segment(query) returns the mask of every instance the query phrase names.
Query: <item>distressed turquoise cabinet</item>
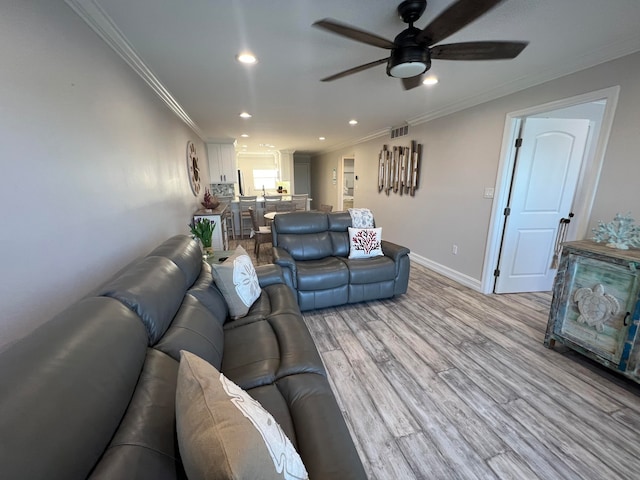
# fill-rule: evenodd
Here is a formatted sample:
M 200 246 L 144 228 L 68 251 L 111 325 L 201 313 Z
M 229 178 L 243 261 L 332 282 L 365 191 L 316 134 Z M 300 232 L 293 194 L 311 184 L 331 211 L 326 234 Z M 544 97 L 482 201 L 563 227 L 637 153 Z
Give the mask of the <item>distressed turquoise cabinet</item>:
M 587 240 L 564 243 L 553 291 L 553 297 L 544 344 L 551 349 L 557 341 L 635 380 L 640 380 L 640 341 L 637 337 L 638 324 L 640 320 L 640 250 L 622 251 Z

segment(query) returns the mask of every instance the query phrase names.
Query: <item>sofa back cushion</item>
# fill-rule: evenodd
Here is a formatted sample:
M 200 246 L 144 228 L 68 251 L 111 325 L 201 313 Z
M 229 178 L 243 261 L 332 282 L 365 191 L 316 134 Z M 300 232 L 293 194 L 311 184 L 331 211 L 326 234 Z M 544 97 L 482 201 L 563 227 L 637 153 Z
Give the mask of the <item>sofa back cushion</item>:
M 350 246 L 348 228 L 352 226 L 352 220 L 350 214 L 347 212 L 332 212 L 327 214 L 328 220 L 328 225 L 332 246 L 334 256 L 348 257 L 350 250 Z
M 185 350 L 193 353 L 206 360 L 219 369 L 222 362 L 224 339 L 223 322 L 219 321 L 204 305 L 193 296 L 187 294 L 170 327 L 154 348 L 167 354 L 178 362 L 180 358 L 180 351 Z
M 138 314 L 147 331 L 150 345 L 154 345 L 166 331 L 181 304 L 188 286 L 184 274 L 174 262 L 164 257 L 151 256 L 134 263 L 98 290 L 98 295 L 114 298 L 118 300 Z
M 202 261 L 202 252 L 200 247 L 196 241 L 190 237 L 185 235 L 177 235 L 165 241 L 146 256 L 158 256 L 167 258 L 175 263 L 185 276 L 186 285 L 191 286 L 198 277 L 201 269 Z
M 179 450 L 176 440 L 175 417 L 175 403 L 178 362 L 159 351 L 149 347 L 137 387 L 126 412 L 109 446 L 90 476 L 90 480 L 106 480 L 132 478 L 139 480 L 174 480 L 185 478 L 184 471 L 179 460 Z
M 0 431 L 2 435 L 0 462 L 3 478 L 54 479 L 86 478 L 111 441 L 135 390 L 147 350 L 147 337 L 144 327 L 134 312 L 118 301 L 102 297 L 89 297 L 73 305 L 23 339 L 0 352 Z
M 318 212 L 294 212 L 276 216 L 272 227 L 273 237 L 273 245 L 283 248 L 296 260 L 314 260 L 324 258 L 333 254 L 332 242 L 329 234 L 327 214 Z

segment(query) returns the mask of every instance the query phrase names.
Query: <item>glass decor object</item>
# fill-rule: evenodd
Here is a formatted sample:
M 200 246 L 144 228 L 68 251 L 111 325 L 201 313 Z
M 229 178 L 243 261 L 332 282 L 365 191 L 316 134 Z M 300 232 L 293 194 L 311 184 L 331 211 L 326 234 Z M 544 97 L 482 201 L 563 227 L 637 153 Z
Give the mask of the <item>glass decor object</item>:
M 592 229 L 594 235 L 593 239 L 595 242 L 602 243 L 606 242 L 607 246 L 623 250 L 627 250 L 631 247 L 640 247 L 640 227 L 634 225 L 634 220 L 629 212 L 625 215 L 617 213 L 612 222 L 606 224 L 600 221 L 597 228 Z

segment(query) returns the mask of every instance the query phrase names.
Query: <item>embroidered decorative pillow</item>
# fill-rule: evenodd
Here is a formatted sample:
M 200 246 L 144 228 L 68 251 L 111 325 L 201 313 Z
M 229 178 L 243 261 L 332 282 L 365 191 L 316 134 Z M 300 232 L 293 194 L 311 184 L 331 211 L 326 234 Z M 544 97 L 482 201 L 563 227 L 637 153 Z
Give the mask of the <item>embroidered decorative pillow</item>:
M 255 301 L 261 295 L 261 290 L 255 270 L 250 258 L 244 249 L 239 245 L 233 254 L 223 264 L 214 264 L 212 267 L 212 273 L 214 280 L 224 297 L 228 305 L 231 319 L 241 318 L 245 316 Z
M 308 475 L 299 455 L 272 415 L 247 393 L 200 357 L 183 350 L 179 368 L 176 393 L 176 424 L 179 448 L 186 474 L 190 480 L 209 479 L 282 479 L 291 480 L 308 479 Z
M 349 257 L 350 259 L 357 258 L 369 258 L 383 255 L 381 244 L 382 228 L 357 228 L 349 227 L 350 252 Z
M 351 217 L 352 221 L 352 227 L 357 228 L 374 228 L 374 218 L 372 213 L 370 209 L 366 208 L 349 208 L 348 211 Z

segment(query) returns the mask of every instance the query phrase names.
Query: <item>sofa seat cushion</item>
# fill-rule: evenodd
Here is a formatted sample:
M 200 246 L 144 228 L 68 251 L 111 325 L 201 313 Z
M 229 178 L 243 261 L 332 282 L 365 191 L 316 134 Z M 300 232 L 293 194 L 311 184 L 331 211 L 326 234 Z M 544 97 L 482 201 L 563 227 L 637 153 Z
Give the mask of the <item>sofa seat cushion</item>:
M 348 266 L 350 284 L 366 284 L 382 282 L 383 281 L 394 280 L 396 273 L 396 266 L 394 261 L 388 257 L 384 256 L 362 259 L 343 259 L 344 263 Z
M 230 379 L 244 389 L 254 388 L 259 386 L 271 384 L 284 376 L 304 372 L 311 372 L 325 375 L 324 368 L 310 333 L 302 319 L 293 291 L 284 284 L 265 286 L 263 294 L 246 317 L 227 322 L 224 327 L 224 355 L 220 370 Z M 271 305 L 272 311 L 266 311 L 266 305 Z
M 247 314 L 243 319 L 236 320 L 236 326 L 245 321 L 251 321 L 281 314 L 298 314 L 299 310 L 294 291 L 283 283 L 263 287 L 261 296 L 256 300 Z
M 337 257 L 327 257 L 319 260 L 297 261 L 297 286 L 298 290 L 306 291 L 311 290 L 324 290 L 338 287 L 349 284 L 349 271 L 346 264 Z
M 270 384 L 287 375 L 308 372 L 325 374 L 324 368 L 312 338 L 300 315 L 284 314 L 235 325 L 232 321 L 225 326 L 225 335 L 224 354 L 221 370 L 225 375 L 244 389 Z
M 352 480 L 367 478 L 356 449 L 350 437 L 348 429 L 327 378 L 318 374 L 307 373 L 287 376 L 279 380 L 276 384 L 288 407 L 296 429 L 296 447 L 303 461 L 311 479 L 329 479 Z

